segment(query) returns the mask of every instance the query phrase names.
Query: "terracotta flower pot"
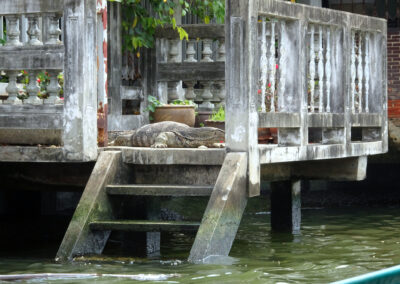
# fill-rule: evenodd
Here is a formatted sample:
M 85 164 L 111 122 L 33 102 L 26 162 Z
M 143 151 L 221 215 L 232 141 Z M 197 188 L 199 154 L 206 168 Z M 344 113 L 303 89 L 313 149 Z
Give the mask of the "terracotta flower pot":
M 171 121 L 179 122 L 186 124 L 191 127 L 193 127 L 195 123 L 195 107 L 188 105 L 165 105 L 163 106 L 156 107 L 155 111 L 153 114 L 154 122 Z
M 222 129 L 220 130 L 225 130 L 225 121 L 219 121 L 205 120 L 204 124 L 205 124 L 206 127 L 212 127 Z

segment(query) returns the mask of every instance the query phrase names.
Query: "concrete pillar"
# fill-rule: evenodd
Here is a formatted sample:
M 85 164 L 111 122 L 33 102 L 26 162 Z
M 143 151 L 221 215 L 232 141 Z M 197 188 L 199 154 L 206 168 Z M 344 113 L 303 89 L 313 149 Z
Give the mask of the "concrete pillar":
M 322 7 L 322 0 L 297 0 L 296 2 L 301 4 L 305 4 L 318 7 Z
M 300 231 L 301 217 L 301 183 L 299 180 L 295 181 L 271 182 L 271 226 L 272 230 L 277 231 L 283 231 L 296 233 Z

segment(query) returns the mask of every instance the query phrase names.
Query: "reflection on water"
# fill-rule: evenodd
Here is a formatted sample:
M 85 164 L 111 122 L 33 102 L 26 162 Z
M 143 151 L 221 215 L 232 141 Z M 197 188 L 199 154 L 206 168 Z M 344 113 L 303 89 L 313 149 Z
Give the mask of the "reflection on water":
M 241 225 L 228 262 L 223 265 L 208 264 L 200 265 L 191 265 L 185 261 L 194 237 L 176 233 L 163 242 L 163 259 L 147 260 L 124 258 L 102 262 L 92 261 L 88 263 L 79 262 L 66 265 L 56 264 L 49 258 L 0 258 L 0 274 L 39 273 L 57 273 L 114 274 L 80 279 L 69 278 L 65 279 L 50 278 L 46 283 L 131 283 L 135 282 L 180 283 L 327 283 L 395 265 L 400 263 L 400 216 L 397 209 L 376 209 L 360 210 L 356 209 L 326 210 L 322 209 L 317 210 L 309 209 L 302 211 L 303 217 L 301 234 L 295 236 L 270 232 L 269 215 L 262 211 L 246 213 Z M 116 274 L 129 274 L 131 278 L 114 277 Z M 30 283 L 38 283 L 38 279 L 26 281 Z

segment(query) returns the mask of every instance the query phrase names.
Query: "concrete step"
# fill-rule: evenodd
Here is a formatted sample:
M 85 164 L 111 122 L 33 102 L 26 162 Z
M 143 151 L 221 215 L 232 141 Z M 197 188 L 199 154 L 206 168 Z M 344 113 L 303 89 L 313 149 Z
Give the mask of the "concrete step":
M 91 230 L 110 231 L 126 231 L 149 232 L 174 231 L 195 231 L 200 227 L 200 223 L 196 222 L 180 221 L 160 221 L 138 220 L 105 220 L 101 221 L 94 221 L 89 224 Z
M 146 196 L 172 196 L 176 197 L 181 196 L 210 196 L 213 190 L 213 186 L 206 185 L 202 186 L 196 185 L 139 185 L 136 184 L 132 185 L 108 185 L 106 190 L 109 195 L 123 195 Z

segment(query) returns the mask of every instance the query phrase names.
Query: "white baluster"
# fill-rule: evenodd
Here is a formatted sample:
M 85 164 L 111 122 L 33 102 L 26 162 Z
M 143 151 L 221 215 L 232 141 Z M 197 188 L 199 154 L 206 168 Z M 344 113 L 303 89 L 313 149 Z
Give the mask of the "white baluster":
M 168 85 L 168 101 L 170 102 L 179 99 L 179 82 L 169 82 Z
M 17 77 L 19 73 L 18 71 L 8 71 L 7 74 L 9 78 L 9 82 L 6 88 L 6 92 L 8 93 L 8 98 L 2 103 L 7 104 L 15 104 L 13 105 L 21 104 L 22 102 L 19 98 L 18 100 L 19 89 L 17 85 Z
M 226 93 L 225 81 L 217 81 L 217 85 L 219 90 L 218 94 L 219 100 L 220 98 L 220 104 L 219 102 L 218 109 L 221 106 L 225 107 L 225 103 Z
M 261 80 L 261 110 L 262 112 L 266 112 L 265 100 L 267 84 L 268 70 L 267 48 L 266 27 L 266 23 L 264 19 L 262 21 L 262 25 L 261 56 L 260 60 Z
M 202 54 L 203 58 L 200 60 L 203 62 L 213 62 L 212 57 L 211 59 L 212 54 L 212 50 L 211 48 L 212 44 L 212 40 L 210 39 L 204 39 L 203 42 L 203 47 Z
M 27 32 L 29 36 L 29 40 L 28 44 L 31 45 L 40 45 L 44 44 L 40 41 L 40 36 L 41 32 L 39 28 L 39 23 L 38 25 L 39 19 L 39 15 L 37 14 L 29 14 L 25 17 L 27 17 L 29 25 L 28 31 Z
M 217 61 L 221 62 L 225 62 L 226 57 L 225 42 L 223 39 L 220 39 L 219 42 L 218 54 L 218 58 Z
M 187 42 L 187 48 L 186 52 L 187 58 L 186 57 L 185 62 L 197 62 L 196 58 L 195 57 L 196 52 L 195 47 L 196 41 L 191 40 Z
M 203 84 L 204 88 L 202 95 L 202 99 L 203 101 L 201 105 L 202 108 L 210 109 L 214 109 L 214 104 L 210 102 L 213 98 L 213 95 L 211 91 L 211 89 L 213 82 L 211 81 L 205 81 L 201 84 Z
M 189 100 L 194 101 L 195 97 L 196 99 L 196 94 L 194 92 L 194 88 L 195 82 L 193 81 L 185 81 L 185 82 L 187 86 L 185 94 L 185 99 Z
M 19 37 L 20 33 L 19 24 L 19 17 L 16 15 L 9 15 L 11 16 L 6 16 L 7 24 L 7 39 L 6 46 L 21 46 L 22 44 L 20 41 Z
M 280 107 L 280 109 L 284 109 L 285 107 L 285 93 L 286 81 L 287 59 L 288 61 L 286 48 L 288 45 L 288 38 L 286 28 L 286 23 L 285 21 L 281 21 L 281 33 L 279 51 L 280 55 L 279 62 L 279 70 L 280 72 L 278 88 L 279 87 L 278 99 Z
M 28 99 L 25 100 L 25 103 L 35 105 L 42 104 L 42 100 L 40 98 L 39 100 L 38 94 L 40 90 L 40 88 L 37 81 L 37 77 L 38 71 L 34 71 L 32 69 L 29 73 L 29 82 L 26 88 L 27 94 L 29 95 Z
M 170 40 L 168 41 L 169 43 L 168 60 L 170 62 L 180 62 L 180 51 L 179 53 L 180 41 L 178 40 Z
M 48 15 L 49 20 L 49 24 L 47 32 L 48 32 L 48 38 L 46 42 L 46 44 L 50 45 L 51 44 L 59 44 L 63 43 L 59 40 L 59 38 L 61 34 L 61 30 L 59 27 L 59 21 L 61 17 L 61 14 L 54 13 Z
M 355 65 L 356 59 L 356 55 L 355 50 L 356 46 L 355 41 L 355 33 L 356 32 L 352 31 L 352 36 L 351 55 L 351 107 L 352 113 L 355 113 L 355 93 L 356 83 L 355 85 L 356 77 L 356 63 Z
M 63 102 L 59 97 L 59 93 L 61 89 L 61 87 L 59 84 L 58 79 L 58 75 L 60 72 L 60 70 L 50 70 L 49 72 L 48 70 L 50 82 L 47 88 L 48 97 L 44 100 L 44 104 L 60 104 Z
M 275 83 L 276 71 L 275 50 L 275 24 L 276 24 L 273 20 L 271 23 L 271 33 L 270 44 L 269 65 L 269 70 L 270 74 L 269 79 L 271 85 L 270 89 L 271 99 L 270 111 L 275 113 L 275 103 L 274 99 L 275 93 Z
M 319 90 L 319 113 L 323 112 L 323 108 L 324 90 L 324 69 L 323 42 L 323 37 L 322 28 L 320 25 L 319 30 L 319 44 L 318 63 L 318 76 L 319 82 L 318 80 Z
M 29 25 L 28 26 L 28 21 L 25 15 L 21 15 L 20 18 L 19 24 L 20 32 L 20 39 L 23 44 L 27 44 L 27 43 L 29 39 L 27 32 Z
M 358 76 L 358 89 L 359 108 L 358 110 L 360 114 L 362 111 L 362 105 L 363 77 L 363 66 L 362 43 L 362 35 L 360 31 L 359 36 L 358 56 L 358 70 L 357 68 Z
M 314 25 L 310 25 L 311 32 L 310 41 L 310 68 L 309 66 L 310 72 L 310 77 L 309 81 L 310 91 L 310 111 L 314 113 L 314 104 L 315 84 L 315 56 L 314 43 L 315 45 L 314 38 L 314 34 L 315 32 Z
M 327 29 L 326 49 L 326 63 L 325 67 L 326 77 L 326 95 L 327 99 L 326 112 L 330 112 L 330 97 L 331 77 L 331 43 L 330 38 L 331 30 L 329 26 Z
M 366 33 L 365 42 L 365 112 L 369 113 L 369 87 L 370 73 L 370 69 L 369 46 L 370 37 L 369 33 Z

